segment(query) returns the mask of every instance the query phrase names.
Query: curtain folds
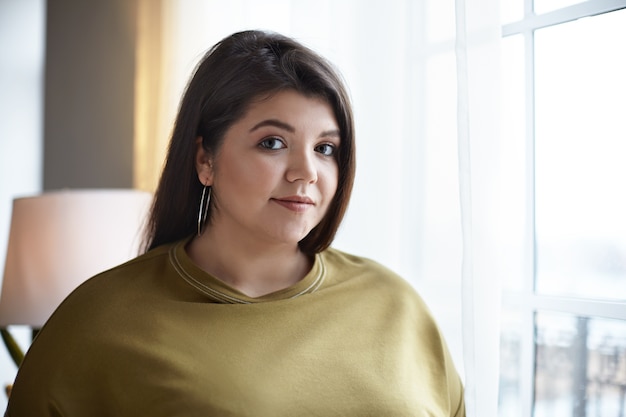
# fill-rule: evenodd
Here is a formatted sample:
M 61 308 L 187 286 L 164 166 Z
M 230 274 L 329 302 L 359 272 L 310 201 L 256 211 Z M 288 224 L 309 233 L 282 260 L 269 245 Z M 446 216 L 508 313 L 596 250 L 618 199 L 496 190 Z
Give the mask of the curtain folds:
M 466 382 L 466 404 L 468 416 L 497 416 L 499 366 L 499 337 L 500 281 L 503 271 L 498 270 L 496 260 L 498 251 L 497 222 L 498 216 L 493 216 L 493 205 L 498 197 L 497 182 L 493 181 L 498 177 L 498 144 L 500 140 L 498 106 L 500 70 L 499 47 L 500 35 L 498 3 L 485 0 L 455 0 L 455 22 L 456 32 L 455 45 L 457 77 L 457 126 L 460 206 L 463 249 L 462 254 L 462 266 L 463 358 Z
M 152 108 L 135 158 L 151 160 L 143 169 L 145 178 L 158 178 L 170 128 L 187 78 L 206 49 L 231 32 L 247 29 L 269 29 L 292 36 L 328 57 L 338 68 L 347 81 L 355 109 L 357 136 L 357 176 L 351 205 L 333 246 L 359 255 L 371 257 L 397 271 L 417 288 L 429 305 L 447 339 L 456 364 L 465 381 L 469 417 L 497 417 L 500 280 L 507 268 L 499 263 L 498 229 L 505 216 L 497 211 L 499 188 L 504 186 L 499 177 L 499 54 L 500 28 L 498 0 L 394 0 L 269 0 L 262 2 L 251 0 L 160 0 L 159 31 L 143 39 L 151 39 L 160 34 L 161 46 L 148 66 L 160 80 L 137 96 Z M 154 179 L 141 184 L 157 184 Z

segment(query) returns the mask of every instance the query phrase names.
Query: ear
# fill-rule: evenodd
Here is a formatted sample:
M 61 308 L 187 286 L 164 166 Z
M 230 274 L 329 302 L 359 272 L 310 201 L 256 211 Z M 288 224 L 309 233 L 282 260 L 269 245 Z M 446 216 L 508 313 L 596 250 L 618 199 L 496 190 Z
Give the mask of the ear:
M 199 181 L 204 185 L 208 186 L 212 185 L 213 181 L 213 167 L 212 160 L 211 156 L 209 152 L 205 150 L 202 144 L 203 138 L 199 136 L 196 139 L 196 152 L 195 163 Z

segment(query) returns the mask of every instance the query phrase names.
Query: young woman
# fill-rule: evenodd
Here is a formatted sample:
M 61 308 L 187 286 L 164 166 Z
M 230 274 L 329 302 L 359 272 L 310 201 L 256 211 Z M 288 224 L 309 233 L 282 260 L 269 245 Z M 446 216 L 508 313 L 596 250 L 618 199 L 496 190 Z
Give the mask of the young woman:
M 182 99 L 165 166 L 154 201 L 147 234 L 147 253 L 85 282 L 64 301 L 37 336 L 17 376 L 7 410 L 7 416 L 273 416 L 464 416 L 463 388 L 444 341 L 422 300 L 405 281 L 378 263 L 329 248 L 346 209 L 355 173 L 353 116 L 344 85 L 329 63 L 294 40 L 274 33 L 248 31 L 231 35 L 212 48 L 199 64 Z

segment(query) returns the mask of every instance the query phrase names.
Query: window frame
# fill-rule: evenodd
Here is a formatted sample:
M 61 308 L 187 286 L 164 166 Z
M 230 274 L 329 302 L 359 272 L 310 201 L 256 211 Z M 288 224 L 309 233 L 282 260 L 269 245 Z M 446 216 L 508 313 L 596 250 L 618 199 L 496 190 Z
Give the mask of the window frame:
M 502 38 L 515 35 L 521 35 L 524 43 L 524 85 L 525 105 L 524 124 L 526 128 L 525 134 L 526 168 L 526 206 L 525 210 L 529 227 L 524 245 L 524 266 L 522 287 L 517 290 L 502 290 L 502 305 L 504 309 L 518 313 L 522 316 L 519 364 L 520 368 L 519 395 L 522 417 L 532 417 L 534 407 L 535 365 L 535 316 L 537 312 L 563 313 L 575 316 L 594 317 L 622 320 L 626 321 L 626 301 L 590 299 L 585 298 L 537 294 L 535 290 L 536 270 L 535 201 L 535 81 L 534 77 L 535 31 L 544 28 L 570 22 L 578 19 L 617 11 L 626 8 L 626 0 L 590 0 L 541 14 L 536 14 L 533 9 L 533 0 L 522 0 L 524 4 L 524 13 L 522 19 L 502 25 Z

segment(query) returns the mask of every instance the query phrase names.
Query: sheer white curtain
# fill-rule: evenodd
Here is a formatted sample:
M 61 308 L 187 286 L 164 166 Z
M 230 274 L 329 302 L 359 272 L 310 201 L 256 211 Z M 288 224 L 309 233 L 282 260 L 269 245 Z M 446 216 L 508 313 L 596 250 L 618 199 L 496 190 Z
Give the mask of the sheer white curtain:
M 502 139 L 499 128 L 500 30 L 498 2 L 489 0 L 455 0 L 456 23 L 457 93 L 457 129 L 458 137 L 460 206 L 463 238 L 462 283 L 463 339 L 467 410 L 469 416 L 496 416 L 497 410 L 499 339 L 500 281 L 508 267 L 497 259 L 502 255 L 501 234 L 509 223 L 506 213 L 501 213 L 499 197 L 505 194 L 501 188 L 505 184 L 500 166 L 504 161 L 500 151 Z
M 294 37 L 329 58 L 344 75 L 353 98 L 357 128 L 357 179 L 349 213 L 333 246 L 377 260 L 397 271 L 417 288 L 431 308 L 445 334 L 458 367 L 466 382 L 468 416 L 497 416 L 498 358 L 499 266 L 494 228 L 498 223 L 498 145 L 499 14 L 497 0 L 336 0 L 229 0 L 162 0 L 162 44 L 159 121 L 169 128 L 160 131 L 155 146 L 164 148 L 180 94 L 194 66 L 208 47 L 234 31 L 257 28 L 274 30 Z

